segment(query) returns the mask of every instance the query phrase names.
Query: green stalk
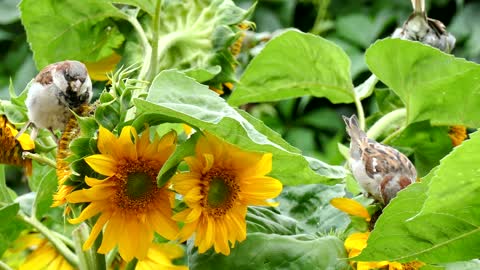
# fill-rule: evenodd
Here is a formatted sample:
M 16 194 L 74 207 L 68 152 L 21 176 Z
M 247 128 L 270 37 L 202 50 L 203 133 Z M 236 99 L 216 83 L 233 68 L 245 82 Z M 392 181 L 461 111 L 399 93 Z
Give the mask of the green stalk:
M 357 114 L 358 116 L 360 129 L 365 130 L 365 116 L 364 111 L 360 98 L 357 94 L 354 93 L 354 102 L 357 109 Z
M 81 223 L 73 232 L 73 236 L 75 244 L 75 249 L 79 257 L 80 263 L 80 270 L 106 270 L 105 256 L 96 252 L 100 243 L 97 242 L 99 238 L 101 243 L 101 236 L 98 237 L 91 249 L 83 250 L 83 243 L 88 239 L 89 235 L 89 229 L 87 223 Z
M 29 217 L 23 213 L 19 212 L 18 216 L 26 223 L 30 225 L 36 229 L 48 239 L 56 249 L 74 268 L 78 268 L 79 262 L 77 257 L 60 239 L 55 236 L 50 229 L 45 226 L 34 217 Z
M 406 110 L 405 108 L 401 108 L 393 111 L 385 115 L 381 118 L 367 131 L 367 135 L 369 138 L 376 139 L 387 129 L 391 126 L 400 121 L 404 120 L 406 117 Z M 396 133 L 397 132 L 393 132 L 389 137 Z M 403 131 L 403 128 L 399 129 Z
M 156 3 L 154 16 L 152 21 L 153 25 L 152 27 L 153 31 L 152 45 L 152 49 L 151 60 L 150 58 L 151 65 L 146 78 L 148 81 L 152 81 L 154 77 L 158 74 L 158 66 L 160 59 L 159 60 L 158 50 L 160 41 L 159 38 L 160 16 L 162 2 L 161 0 L 157 0 L 157 3 Z
M 149 42 L 145 32 L 136 17 L 130 16 L 128 16 L 127 19 L 132 25 L 136 31 L 139 36 L 139 37 L 144 49 L 144 57 L 142 67 L 139 74 L 138 79 L 140 80 L 144 80 L 146 76 L 150 69 L 152 62 L 151 63 L 152 55 L 152 47 Z

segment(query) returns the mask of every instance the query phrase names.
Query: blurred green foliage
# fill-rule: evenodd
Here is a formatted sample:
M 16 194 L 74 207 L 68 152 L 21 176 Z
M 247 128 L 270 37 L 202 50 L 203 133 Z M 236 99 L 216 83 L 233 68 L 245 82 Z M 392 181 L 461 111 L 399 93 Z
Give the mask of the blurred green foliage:
M 365 62 L 364 51 L 377 39 L 389 36 L 395 28 L 402 25 L 412 11 L 409 0 L 374 1 L 358 0 L 259 0 L 251 19 L 256 25 L 257 35 L 268 39 L 277 34 L 279 30 L 292 27 L 307 32 L 320 35 L 342 47 L 351 59 L 351 73 L 354 84 L 358 85 L 370 75 Z M 337 147 L 338 143 L 347 141 L 341 116 L 355 113 L 354 104 L 332 104 L 326 98 L 303 97 L 294 99 L 271 103 L 255 104 L 244 107 L 254 116 L 262 120 L 270 127 L 282 135 L 288 142 L 302 150 L 305 155 L 313 156 L 333 165 L 342 164 L 344 160 Z M 37 72 L 26 38 L 25 31 L 20 21 L 18 7 L 20 0 L 0 0 L 0 99 L 8 99 L 8 87 L 11 80 L 17 93 L 23 90 L 27 83 Z M 480 11 L 480 3 L 474 1 L 452 0 L 432 0 L 426 2 L 429 17 L 441 20 L 457 38 L 457 45 L 453 54 L 476 62 L 480 62 L 480 19 L 477 15 Z M 376 91 L 377 94 L 363 100 L 367 115 L 373 120 L 395 108 L 395 98 L 389 94 L 378 96 L 381 91 Z M 251 58 L 255 54 L 254 49 L 249 48 L 251 57 L 240 56 L 240 65 L 237 72 L 239 76 Z M 250 0 L 235 0 L 241 8 L 249 8 L 255 1 Z M 15 171 L 7 170 L 10 179 L 19 177 Z

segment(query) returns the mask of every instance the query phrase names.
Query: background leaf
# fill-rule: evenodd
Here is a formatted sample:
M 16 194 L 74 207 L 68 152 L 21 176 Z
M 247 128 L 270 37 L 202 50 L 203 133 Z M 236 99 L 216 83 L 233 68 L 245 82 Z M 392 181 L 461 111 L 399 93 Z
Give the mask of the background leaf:
M 333 236 L 318 237 L 307 235 L 284 235 L 257 233 L 253 233 L 248 235 L 247 239 L 232 249 L 229 256 L 214 253 L 210 250 L 203 254 L 198 254 L 197 249 L 193 247 L 192 240 L 189 241 L 188 246 L 189 268 L 193 270 L 206 269 L 260 269 L 264 270 L 273 269 L 348 269 L 347 260 L 344 259 L 346 256 L 342 241 Z
M 406 106 L 408 124 L 424 120 L 430 120 L 433 125 L 465 125 L 471 127 L 480 127 L 480 77 L 475 74 L 480 74 L 480 65 L 444 53 L 439 50 L 417 42 L 395 39 L 385 39 L 377 42 L 368 49 L 366 53 L 367 64 L 374 74 L 400 97 Z
M 312 95 L 318 97 L 325 97 L 334 103 L 348 103 L 353 102 L 353 87 L 350 76 L 350 60 L 343 50 L 333 43 L 317 36 L 290 30 L 271 40 L 260 53 L 249 64 L 228 101 L 233 106 L 254 102 L 274 101 L 307 95 Z
M 317 183 L 327 181 L 331 178 L 341 178 L 345 174 L 344 168 L 322 164 L 332 169 L 336 173 L 331 175 L 321 175 L 314 172 L 309 166 L 309 162 L 300 154 L 299 150 L 286 143 L 281 137 L 258 120 L 244 112 L 232 108 L 221 98 L 207 87 L 196 82 L 192 79 L 177 71 L 162 71 L 153 81 L 146 101 L 138 99 L 134 100 L 138 109 L 142 112 L 150 114 L 158 114 L 160 118 L 165 116 L 178 119 L 178 122 L 184 122 L 194 127 L 207 130 L 231 143 L 247 150 L 273 153 L 273 169 L 270 175 L 281 180 L 285 184 Z M 322 172 L 329 172 L 328 168 Z M 338 172 L 344 172 L 340 176 Z
M 69 59 L 92 62 L 97 61 L 112 55 L 116 49 L 122 45 L 124 38 L 111 18 L 125 18 L 124 14 L 114 7 L 110 1 L 101 1 L 89 0 L 81 1 L 69 0 L 52 2 L 48 0 L 25 0 L 20 3 L 21 19 L 27 33 L 27 38 L 33 51 L 36 64 L 39 69 L 53 62 Z

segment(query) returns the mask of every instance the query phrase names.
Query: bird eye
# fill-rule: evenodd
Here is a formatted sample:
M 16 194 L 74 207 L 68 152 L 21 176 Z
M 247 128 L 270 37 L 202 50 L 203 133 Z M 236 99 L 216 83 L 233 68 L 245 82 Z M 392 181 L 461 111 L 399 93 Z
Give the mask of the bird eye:
M 68 81 L 72 81 L 73 79 L 70 75 L 69 73 L 65 73 L 65 79 Z

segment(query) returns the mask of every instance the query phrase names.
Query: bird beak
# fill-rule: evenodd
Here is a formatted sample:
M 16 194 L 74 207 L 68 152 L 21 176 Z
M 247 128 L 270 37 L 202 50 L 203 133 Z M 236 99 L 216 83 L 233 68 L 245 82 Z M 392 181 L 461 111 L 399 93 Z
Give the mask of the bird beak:
M 70 85 L 72 89 L 76 92 L 78 92 L 78 90 L 80 90 L 81 85 L 82 87 L 82 82 L 80 80 L 77 80 L 70 82 Z

